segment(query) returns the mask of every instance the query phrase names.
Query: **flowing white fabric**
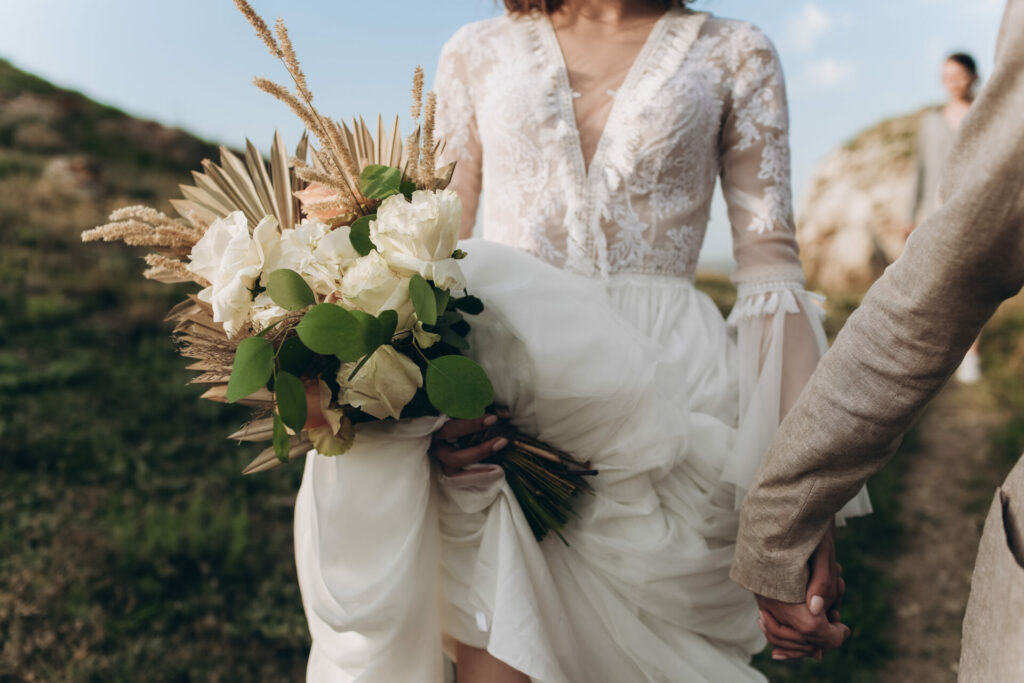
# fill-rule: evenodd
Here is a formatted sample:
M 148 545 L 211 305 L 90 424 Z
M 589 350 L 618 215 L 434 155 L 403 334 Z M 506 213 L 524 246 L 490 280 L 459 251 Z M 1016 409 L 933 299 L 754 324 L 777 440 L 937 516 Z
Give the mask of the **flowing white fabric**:
M 499 469 L 483 467 L 465 477 L 431 476 L 426 454 L 431 421 L 361 430 L 354 451 L 335 459 L 310 454 L 296 506 L 296 559 L 313 645 L 307 677 L 314 681 L 438 681 L 441 636 L 485 649 L 539 683 L 764 680 L 747 662 L 762 646 L 753 598 L 728 580 L 738 519 L 736 510 L 778 425 L 825 349 L 819 313 L 803 286 L 790 204 L 788 122 L 782 73 L 773 46 L 756 27 L 676 8 L 659 19 L 615 95 L 605 125 L 580 126 L 573 108 L 572 66 L 550 21 L 540 13 L 519 19 L 504 17 L 463 27 L 446 45 L 438 69 L 438 125 L 457 164 L 452 186 L 463 200 L 468 229 L 480 205 L 484 240 L 465 243 L 467 286 L 488 308 L 473 324 L 472 347 L 519 426 L 540 439 L 591 460 L 600 471 L 593 495 L 579 499 L 579 518 L 566 527 L 567 547 L 554 537 L 537 544 Z M 739 297 L 729 324 L 692 283 L 717 175 L 721 178 L 733 229 Z M 588 168 L 579 131 L 602 131 Z M 871 509 L 863 493 L 845 512 L 862 513 Z
M 496 387 L 497 400 L 509 405 L 519 426 L 555 446 L 589 457 L 599 470 L 593 495 L 579 499 L 580 519 L 566 528 L 567 547 L 555 536 L 538 545 L 504 478 L 440 478 L 436 501 L 440 524 L 441 606 L 437 615 L 447 636 L 485 649 L 540 682 L 683 680 L 764 680 L 746 662 L 763 645 L 751 596 L 727 579 L 737 521 L 731 489 L 721 483 L 723 457 L 736 444 L 736 349 L 714 304 L 685 280 L 661 277 L 613 279 L 608 285 L 560 271 L 516 249 L 483 241 L 470 241 L 464 268 L 471 288 L 489 307 L 476 321 L 470 341 Z M 428 605 L 437 605 L 434 506 L 426 452 L 431 425 L 422 421 L 390 430 L 375 428 L 360 431 L 355 450 L 334 459 L 310 453 L 296 509 L 297 565 L 314 643 L 308 674 L 310 680 L 436 681 L 440 665 L 427 654 L 440 651 L 439 629 Z M 637 329 L 640 323 L 664 338 L 659 341 Z M 418 663 L 399 675 L 393 669 L 410 660 Z
M 356 445 L 343 457 L 331 458 L 309 452 L 295 510 L 295 548 L 299 582 L 313 643 L 308 664 L 308 681 L 434 681 L 442 663 L 437 590 L 439 547 L 436 497 L 432 493 L 432 475 L 426 452 L 431 434 L 441 421 L 426 418 L 410 422 L 374 424 L 361 428 Z

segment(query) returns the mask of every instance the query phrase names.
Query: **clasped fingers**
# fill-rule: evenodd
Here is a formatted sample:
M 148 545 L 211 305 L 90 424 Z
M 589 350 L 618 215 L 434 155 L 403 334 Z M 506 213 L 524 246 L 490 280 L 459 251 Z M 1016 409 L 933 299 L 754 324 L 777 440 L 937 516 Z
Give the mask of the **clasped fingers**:
M 506 437 L 498 436 L 469 447 L 461 448 L 455 443 L 457 439 L 482 432 L 496 424 L 499 416 L 492 414 L 488 414 L 478 419 L 472 420 L 452 419 L 434 433 L 429 454 L 442 464 L 445 474 L 449 476 L 458 474 L 463 468 L 479 462 L 504 449 L 509 444 Z
M 791 623 L 783 624 L 768 610 L 762 608 L 760 624 L 769 642 L 778 649 L 772 654 L 775 659 L 784 659 L 811 656 L 820 659 L 822 653 L 840 647 L 850 636 L 850 629 L 842 623 L 832 623 L 825 615 L 815 616 L 804 610 L 792 610 L 785 618 Z

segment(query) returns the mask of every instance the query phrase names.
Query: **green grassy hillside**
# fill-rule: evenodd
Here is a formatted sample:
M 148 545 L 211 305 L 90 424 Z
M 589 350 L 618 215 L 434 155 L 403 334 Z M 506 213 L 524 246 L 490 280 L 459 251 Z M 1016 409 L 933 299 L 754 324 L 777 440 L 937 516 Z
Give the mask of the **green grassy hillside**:
M 297 680 L 303 671 L 308 644 L 291 554 L 291 512 L 300 466 L 248 479 L 238 473 L 253 452 L 224 439 L 244 417 L 245 410 L 198 401 L 183 360 L 175 354 L 163 315 L 186 291 L 143 280 L 140 255 L 119 245 L 81 244 L 79 232 L 102 221 L 111 208 L 131 203 L 153 203 L 169 211 L 164 201 L 214 147 L 187 134 L 132 118 L 0 63 L 0 649 L 0 681 L 187 681 Z

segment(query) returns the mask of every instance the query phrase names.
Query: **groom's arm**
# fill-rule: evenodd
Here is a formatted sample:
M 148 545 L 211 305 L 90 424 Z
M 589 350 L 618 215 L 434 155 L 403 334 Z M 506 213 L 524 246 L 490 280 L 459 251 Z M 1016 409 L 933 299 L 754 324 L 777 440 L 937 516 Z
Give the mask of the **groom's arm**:
M 903 432 L 948 379 L 983 326 L 1002 301 L 1014 295 L 1024 283 L 1024 0 L 1010 0 L 1004 17 L 994 74 L 965 120 L 942 180 L 943 208 L 913 232 L 903 255 L 871 289 L 822 361 L 800 399 L 781 426 L 753 488 L 744 503 L 732 579 L 757 594 L 792 603 L 804 602 L 808 578 L 807 562 L 828 528 L 831 518 L 892 455 Z

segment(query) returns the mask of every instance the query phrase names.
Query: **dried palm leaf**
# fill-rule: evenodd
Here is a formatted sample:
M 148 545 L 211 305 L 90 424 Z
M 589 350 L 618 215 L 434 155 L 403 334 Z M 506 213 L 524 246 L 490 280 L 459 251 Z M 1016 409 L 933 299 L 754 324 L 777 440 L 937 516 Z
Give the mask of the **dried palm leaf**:
M 228 437 L 229 439 L 249 442 L 270 440 L 273 435 L 273 429 L 274 419 L 271 417 L 251 421 L 235 432 Z
M 243 474 L 251 474 L 270 470 L 282 465 L 281 461 L 277 457 L 273 447 L 269 447 L 263 451 L 243 470 Z M 312 442 L 307 439 L 301 439 L 294 442 L 289 449 L 288 458 L 293 459 L 304 456 L 314 447 Z
M 208 159 L 203 162 L 203 172 L 193 172 L 194 185 L 180 185 L 184 199 L 171 200 L 175 208 L 183 216 L 190 212 L 209 223 L 236 211 L 242 211 L 251 224 L 256 224 L 266 216 L 274 216 L 283 228 L 290 228 L 296 224 L 300 215 L 299 204 L 293 193 L 306 187 L 307 183 L 295 176 L 295 170 L 279 133 L 275 132 L 270 154 L 270 168 L 252 142 L 247 139 L 244 161 L 225 147 L 221 147 L 220 165 Z M 295 158 L 304 162 L 308 154 L 308 138 L 304 133 L 296 149 Z
M 255 407 L 274 406 L 274 394 L 264 387 L 253 394 L 235 402 L 241 405 Z M 227 383 L 218 385 L 214 385 L 201 395 L 201 398 L 217 402 L 228 403 L 227 396 Z

